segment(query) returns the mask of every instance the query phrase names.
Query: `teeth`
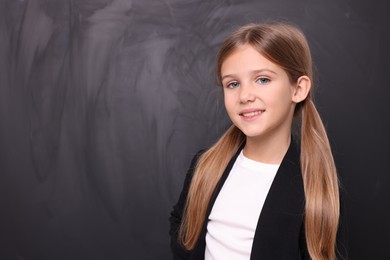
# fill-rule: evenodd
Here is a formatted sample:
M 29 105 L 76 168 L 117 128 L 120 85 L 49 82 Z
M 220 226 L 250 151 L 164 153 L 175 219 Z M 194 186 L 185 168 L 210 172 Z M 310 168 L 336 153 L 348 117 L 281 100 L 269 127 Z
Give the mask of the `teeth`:
M 243 113 L 241 114 L 245 117 L 252 117 L 258 115 L 262 113 L 262 111 L 253 111 L 255 112 Z

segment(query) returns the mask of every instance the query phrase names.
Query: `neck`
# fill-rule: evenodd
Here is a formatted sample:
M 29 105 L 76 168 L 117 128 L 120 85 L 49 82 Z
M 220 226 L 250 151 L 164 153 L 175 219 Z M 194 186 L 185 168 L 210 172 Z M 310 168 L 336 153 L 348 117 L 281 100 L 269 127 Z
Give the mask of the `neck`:
M 259 138 L 252 137 L 247 137 L 245 146 L 243 152 L 246 157 L 252 160 L 265 163 L 274 164 L 280 164 L 284 157 L 289 147 L 291 140 L 291 134 L 289 133 L 282 136 L 279 135 L 274 137 L 269 136 L 267 137 L 257 137 Z

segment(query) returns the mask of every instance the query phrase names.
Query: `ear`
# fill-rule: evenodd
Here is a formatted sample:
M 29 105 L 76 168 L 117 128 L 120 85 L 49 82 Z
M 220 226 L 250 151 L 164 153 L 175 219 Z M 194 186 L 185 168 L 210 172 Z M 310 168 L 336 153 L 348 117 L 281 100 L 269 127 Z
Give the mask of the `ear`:
M 305 100 L 309 93 L 311 88 L 311 81 L 309 77 L 305 76 L 300 76 L 302 77 L 299 77 L 295 86 L 293 86 L 292 101 L 295 103 L 299 103 L 304 100 Z

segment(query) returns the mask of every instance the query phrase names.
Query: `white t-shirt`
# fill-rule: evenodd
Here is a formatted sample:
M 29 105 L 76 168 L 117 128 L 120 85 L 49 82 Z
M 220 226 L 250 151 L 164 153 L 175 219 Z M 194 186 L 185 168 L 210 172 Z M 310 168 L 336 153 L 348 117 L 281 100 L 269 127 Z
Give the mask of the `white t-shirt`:
M 229 175 L 222 188 L 217 198 L 210 214 L 207 226 L 205 260 L 249 260 L 254 236 L 258 221 L 263 205 L 280 164 L 266 164 L 251 160 L 245 157 L 242 150 L 234 164 Z

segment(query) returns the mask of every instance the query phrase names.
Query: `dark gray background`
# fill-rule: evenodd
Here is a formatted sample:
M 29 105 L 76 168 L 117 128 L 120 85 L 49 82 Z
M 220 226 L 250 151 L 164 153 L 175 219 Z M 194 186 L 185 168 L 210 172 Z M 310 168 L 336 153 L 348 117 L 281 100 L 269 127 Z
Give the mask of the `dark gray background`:
M 142 1 L 108 0 L 0 0 L 0 260 L 169 259 L 168 217 L 172 206 L 178 196 L 186 170 L 194 153 L 214 142 L 229 124 L 214 74 L 214 63 L 217 50 L 224 36 L 237 26 L 248 22 L 286 20 L 298 24 L 305 32 L 311 45 L 317 72 L 316 85 L 316 100 L 328 130 L 345 193 L 351 259 L 389 259 L 390 225 L 389 125 L 390 30 L 389 1 L 309 0 L 230 1 L 218 0 L 146 0 Z

